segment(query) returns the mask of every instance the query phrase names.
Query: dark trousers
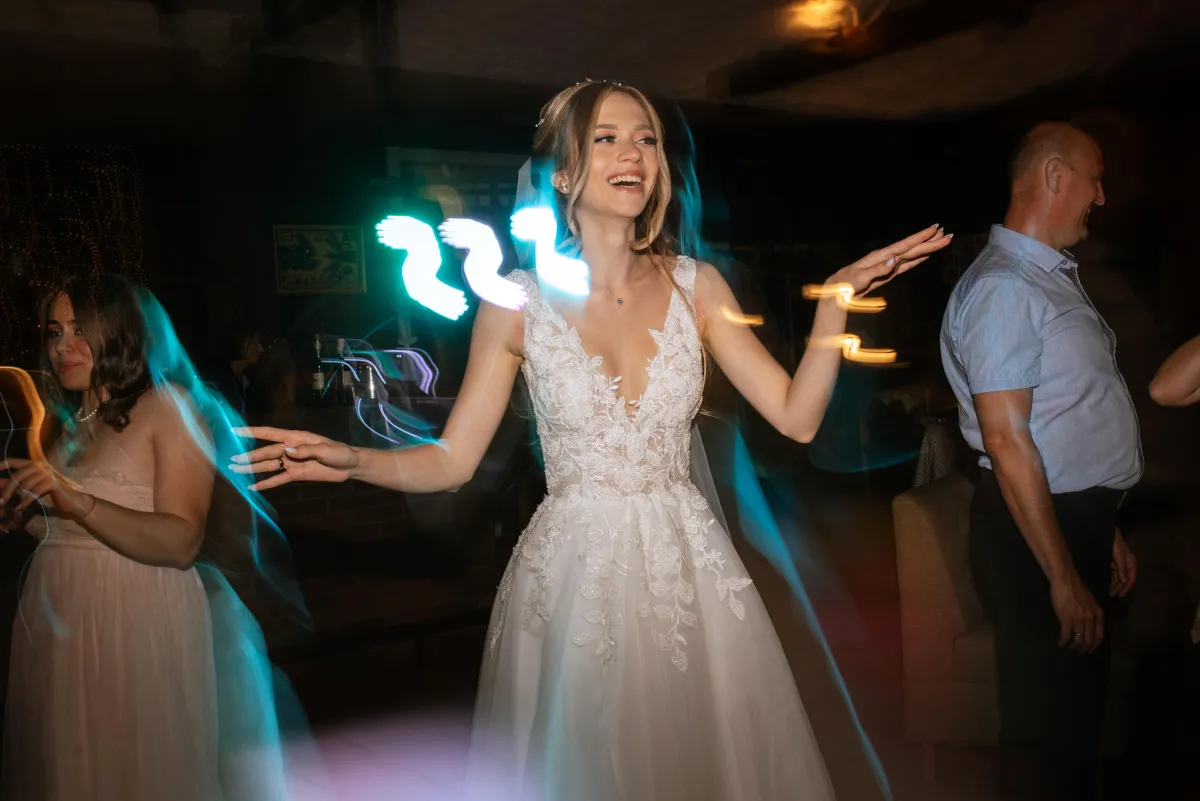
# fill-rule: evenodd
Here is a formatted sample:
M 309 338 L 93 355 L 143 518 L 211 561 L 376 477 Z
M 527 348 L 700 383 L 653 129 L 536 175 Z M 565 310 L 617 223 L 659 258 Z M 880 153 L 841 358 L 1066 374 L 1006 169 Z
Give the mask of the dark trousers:
M 1048 581 L 1011 516 L 993 472 L 985 469 L 972 502 L 969 545 L 972 568 L 979 594 L 996 630 L 997 677 L 1001 723 L 1000 783 L 1014 798 L 1095 799 L 1100 730 L 1104 717 L 1110 659 L 1108 630 L 1100 647 L 1088 656 L 1057 646 L 1061 628 L 1052 606 Z M 1052 496 L 1055 514 L 1079 575 L 1107 616 L 1116 515 L 1122 493 L 1105 487 Z

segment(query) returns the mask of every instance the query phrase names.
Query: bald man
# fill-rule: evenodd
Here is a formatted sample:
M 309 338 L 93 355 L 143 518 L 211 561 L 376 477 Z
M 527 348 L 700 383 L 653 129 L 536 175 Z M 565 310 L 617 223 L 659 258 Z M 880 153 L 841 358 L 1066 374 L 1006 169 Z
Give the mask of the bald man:
M 944 316 L 941 337 L 942 364 L 960 405 L 960 428 L 984 468 L 971 506 L 970 556 L 978 590 L 996 629 L 1002 788 L 1013 798 L 1095 799 L 1100 734 L 1110 665 L 1104 617 L 1111 596 L 1127 594 L 1135 582 L 1136 562 L 1116 528 L 1116 513 L 1126 491 L 1138 482 L 1144 467 L 1136 411 L 1115 359 L 1115 338 L 1084 292 L 1074 257 L 1066 249 L 1086 237 L 1090 211 L 1104 204 L 1102 151 L 1090 137 L 1072 126 L 1048 123 L 1037 126 L 1022 139 L 1013 163 L 1011 201 L 1003 226 L 993 226 L 989 243 L 956 286 Z

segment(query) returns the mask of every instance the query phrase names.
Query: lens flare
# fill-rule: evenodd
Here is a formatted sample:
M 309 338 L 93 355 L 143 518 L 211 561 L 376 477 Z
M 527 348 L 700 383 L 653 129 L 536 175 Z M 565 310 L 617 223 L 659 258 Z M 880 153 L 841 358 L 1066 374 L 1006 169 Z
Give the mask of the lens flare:
M 590 292 L 589 269 L 584 261 L 563 256 L 555 250 L 555 241 L 557 234 L 557 222 L 552 210 L 542 206 L 530 206 L 516 211 L 511 217 L 511 233 L 516 240 L 534 242 L 535 248 L 536 268 L 538 276 L 548 284 L 564 292 L 578 296 L 587 296 Z
M 753 326 L 760 326 L 764 324 L 764 318 L 760 315 L 748 315 L 734 311 L 725 305 L 718 306 L 718 311 L 725 320 L 736 325 Z
M 431 437 L 434 425 L 397 407 L 391 396 L 397 385 L 415 384 L 423 394 L 434 397 L 439 371 L 427 353 L 419 349 L 407 348 L 376 350 L 367 342 L 360 340 L 347 340 L 348 350 L 339 358 L 322 359 L 322 362 L 348 372 L 351 379 L 354 410 L 359 423 L 372 434 L 389 443 L 405 446 L 435 441 Z
M 512 310 L 520 310 L 528 301 L 527 292 L 519 285 L 498 275 L 503 262 L 503 253 L 493 230 L 484 223 L 472 219 L 452 218 L 442 223 L 438 228 L 444 242 L 453 247 L 468 250 L 463 267 L 466 280 L 472 291 L 482 299 L 500 307 Z
M 408 252 L 401 271 L 403 283 L 409 296 L 430 310 L 451 320 L 458 320 L 467 310 L 466 294 L 438 280 L 437 273 L 442 263 L 438 241 L 432 227 L 410 216 L 389 216 L 376 225 L 378 240 L 387 247 Z
M 452 320 L 458 320 L 467 310 L 466 295 L 436 278 L 442 263 L 437 237 L 431 226 L 410 216 L 389 216 L 375 226 L 379 241 L 388 247 L 409 252 L 402 268 L 402 280 L 409 296 L 436 313 Z M 503 263 L 503 253 L 492 229 L 480 221 L 464 218 L 451 218 L 439 225 L 442 238 L 450 246 L 468 251 L 464 264 L 464 274 L 471 290 L 482 299 L 504 308 L 519 310 L 529 301 L 523 287 L 498 275 Z M 590 290 L 587 265 L 581 260 L 564 256 L 556 251 L 557 222 L 552 210 L 542 206 L 531 206 L 517 210 L 511 217 L 511 233 L 514 239 L 533 243 L 538 276 L 549 285 L 573 295 L 586 296 Z
M 886 364 L 895 363 L 897 356 L 896 351 L 891 349 L 870 349 L 861 347 L 861 340 L 858 336 L 851 334 L 812 339 L 812 343 L 820 346 L 835 347 L 841 349 L 846 360 L 865 364 Z
M 808 299 L 820 299 L 832 297 L 840 308 L 849 312 L 862 313 L 876 313 L 881 312 L 887 308 L 886 300 L 879 297 L 868 298 L 856 297 L 853 287 L 849 284 L 840 283 L 829 285 L 807 285 L 803 287 L 803 298 Z
M 27 451 L 31 462 L 47 462 L 40 438 L 45 418 L 45 409 L 38 394 L 36 386 L 28 372 L 18 367 L 0 365 L 0 371 L 12 374 L 21 393 L 22 398 L 29 408 L 31 421 L 26 433 Z M 55 470 L 54 475 L 59 482 L 76 491 L 83 491 L 82 487 Z

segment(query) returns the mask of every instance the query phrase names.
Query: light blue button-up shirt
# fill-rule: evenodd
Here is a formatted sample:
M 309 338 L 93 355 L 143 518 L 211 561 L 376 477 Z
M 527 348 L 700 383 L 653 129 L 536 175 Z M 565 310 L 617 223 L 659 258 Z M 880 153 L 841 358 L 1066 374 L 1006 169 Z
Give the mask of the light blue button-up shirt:
M 980 464 L 989 469 L 972 395 L 995 391 L 1033 388 L 1030 430 L 1043 460 L 1051 493 L 1071 492 L 1099 486 L 1125 490 L 1138 482 L 1143 468 L 1138 422 L 1132 399 L 1116 364 L 1114 334 L 1097 312 L 1079 282 L 1076 262 L 1070 255 L 1001 226 L 992 227 L 989 243 L 957 284 L 946 310 L 941 331 L 941 353 L 944 370 L 959 403 L 960 425 L 967 443 L 981 454 Z

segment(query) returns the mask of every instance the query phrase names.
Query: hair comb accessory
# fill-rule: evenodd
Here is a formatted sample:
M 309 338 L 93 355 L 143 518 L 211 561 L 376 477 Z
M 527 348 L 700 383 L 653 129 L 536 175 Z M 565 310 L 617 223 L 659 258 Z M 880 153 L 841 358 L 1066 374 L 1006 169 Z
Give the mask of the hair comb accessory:
M 568 89 L 576 89 L 582 86 L 594 84 L 605 84 L 620 87 L 624 86 L 622 82 L 602 79 L 600 80 L 586 78 L 573 84 Z M 540 127 L 545 121 L 545 117 L 541 117 L 535 125 L 535 129 Z

